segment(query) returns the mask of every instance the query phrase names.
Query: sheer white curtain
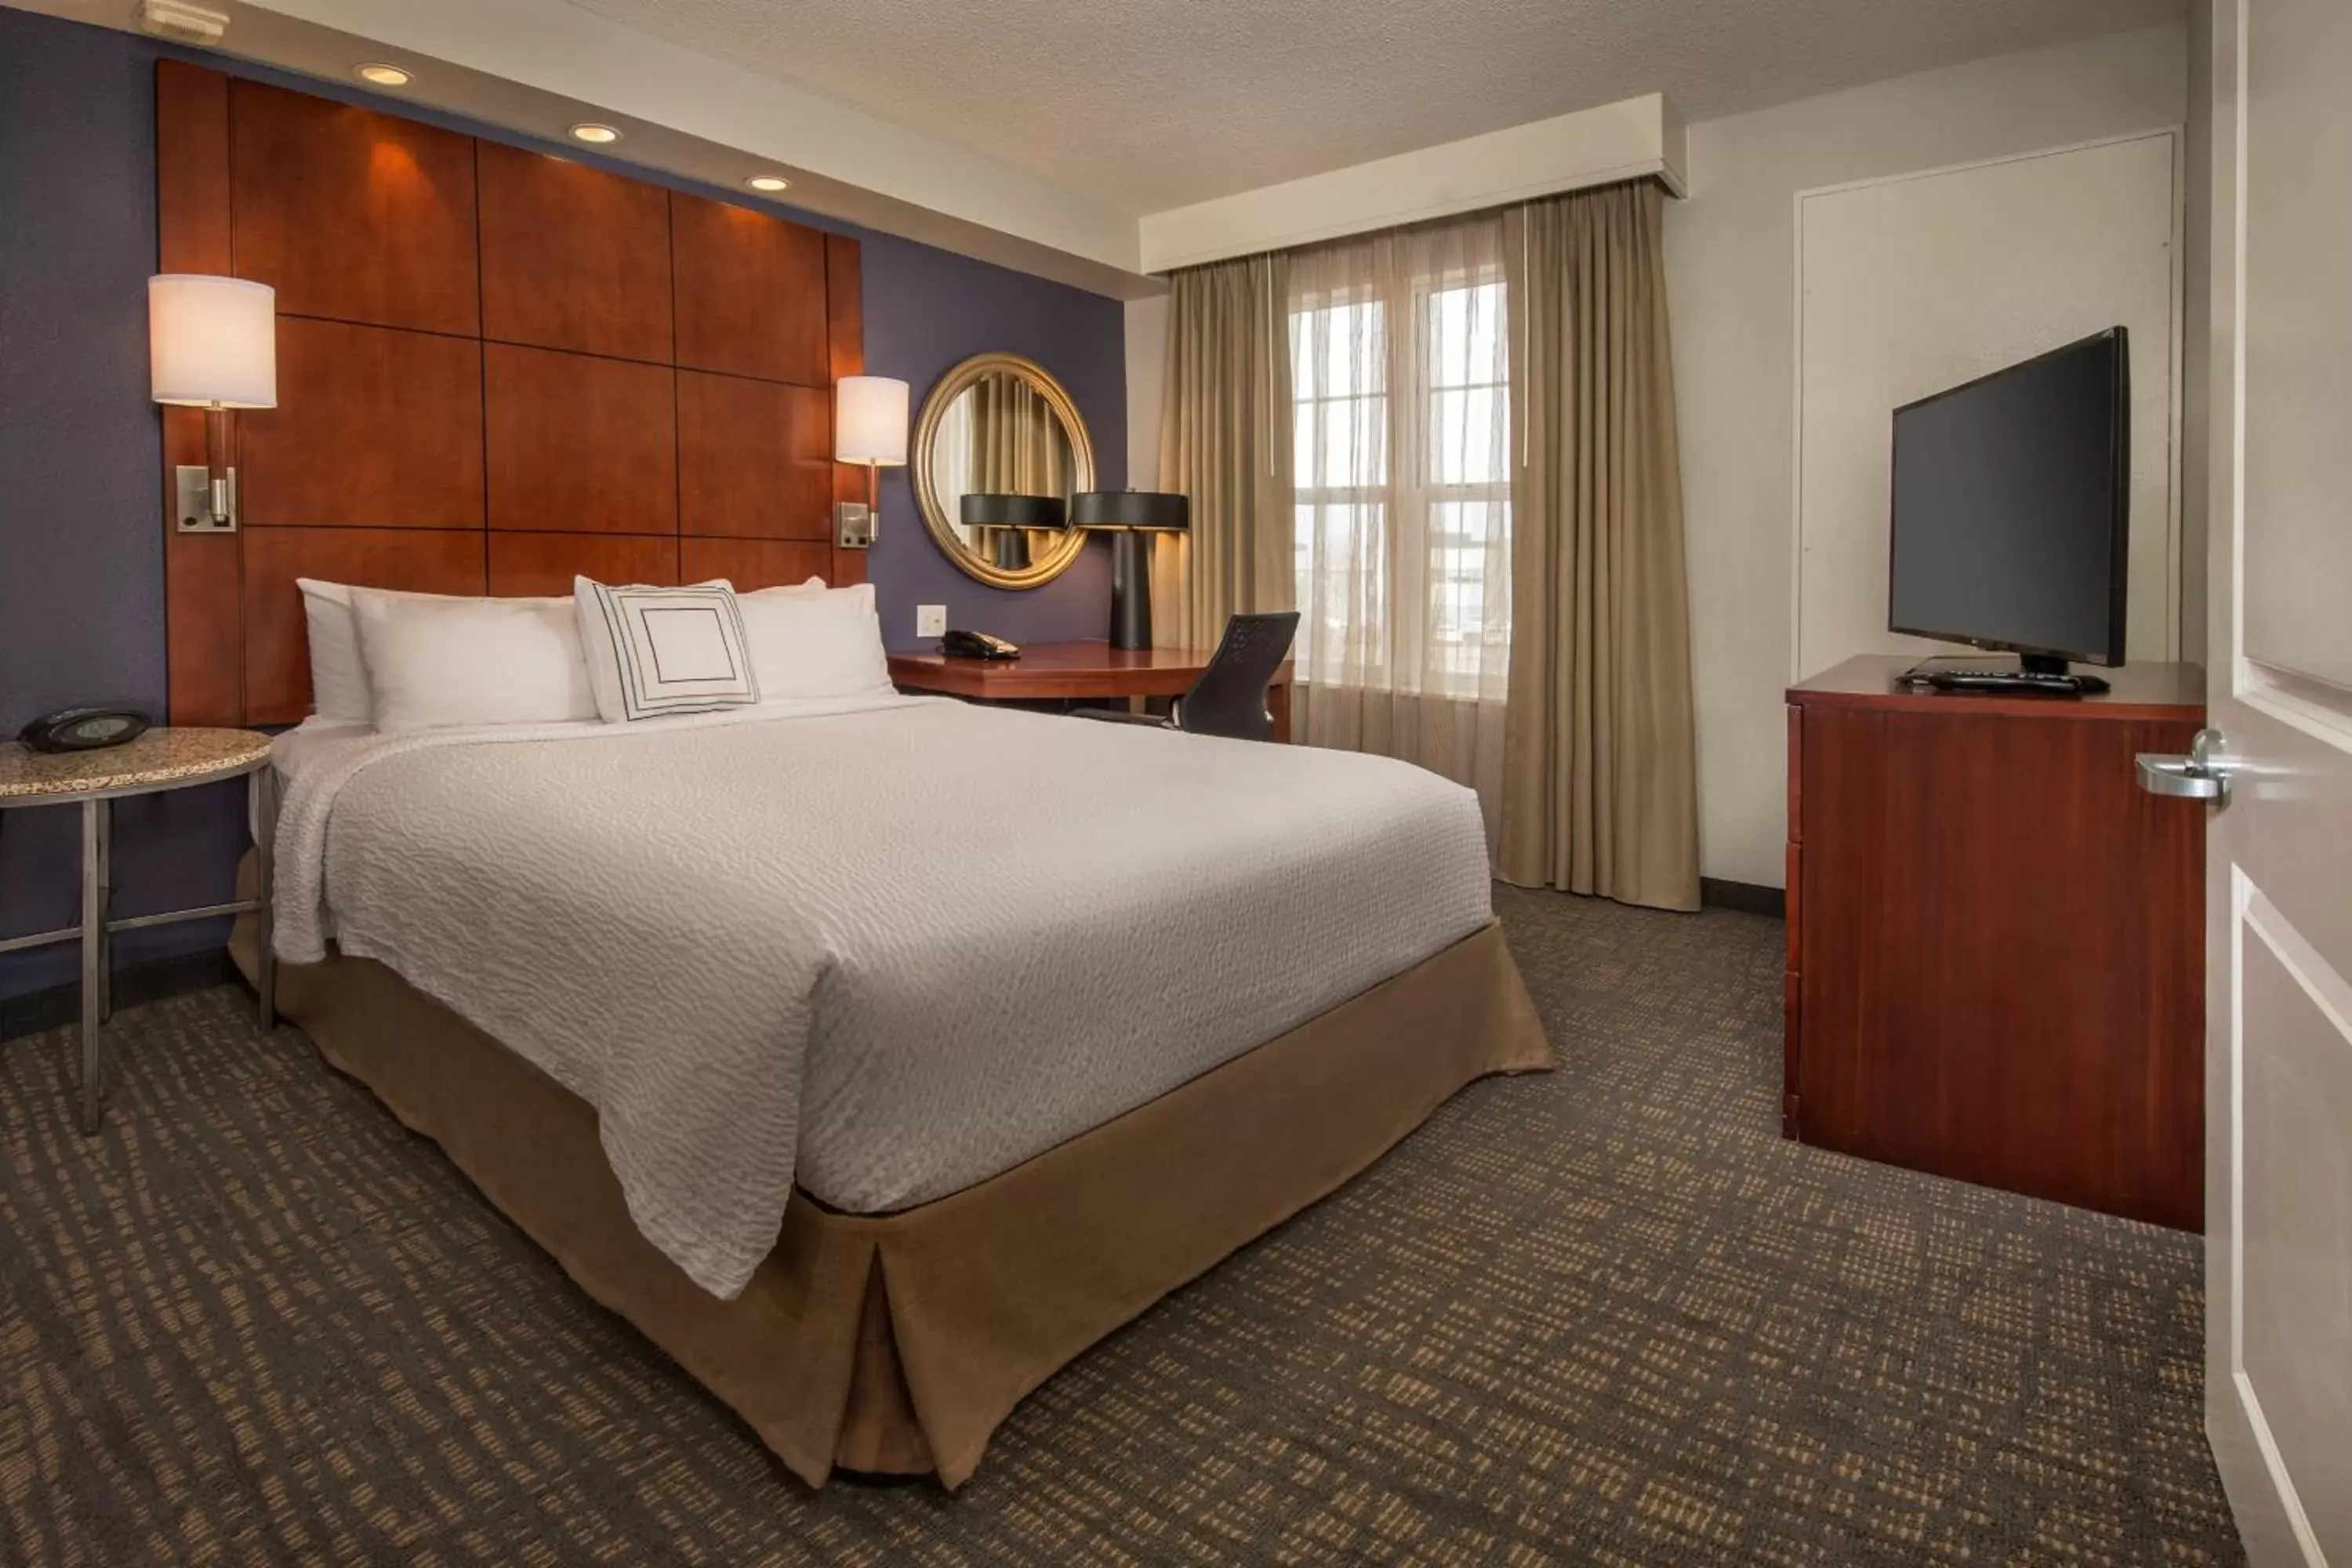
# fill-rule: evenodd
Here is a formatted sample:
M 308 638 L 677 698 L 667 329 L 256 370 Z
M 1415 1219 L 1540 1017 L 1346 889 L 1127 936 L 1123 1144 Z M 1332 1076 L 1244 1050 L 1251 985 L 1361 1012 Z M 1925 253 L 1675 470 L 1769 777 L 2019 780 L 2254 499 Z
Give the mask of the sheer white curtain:
M 1408 759 L 1478 790 L 1493 844 L 1499 805 L 1510 632 L 1510 432 L 1508 342 L 1500 214 L 1355 238 L 1292 256 L 1288 290 L 1295 444 L 1295 554 L 1300 627 L 1295 651 L 1294 740 Z
M 968 542 L 975 542 L 961 525 L 955 498 L 975 489 L 975 446 L 972 399 L 968 393 L 950 400 L 936 429 L 932 452 L 937 493 L 950 499 L 949 521 Z

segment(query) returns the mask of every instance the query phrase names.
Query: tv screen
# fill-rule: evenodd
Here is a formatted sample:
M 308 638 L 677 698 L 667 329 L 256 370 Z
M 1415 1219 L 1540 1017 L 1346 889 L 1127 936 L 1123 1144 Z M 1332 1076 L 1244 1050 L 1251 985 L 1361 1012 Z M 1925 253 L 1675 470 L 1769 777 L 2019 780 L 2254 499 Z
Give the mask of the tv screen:
M 1895 411 L 1889 628 L 1899 632 L 2050 658 L 2119 665 L 2124 659 L 2127 499 L 2128 359 L 2126 330 L 2120 326 Z

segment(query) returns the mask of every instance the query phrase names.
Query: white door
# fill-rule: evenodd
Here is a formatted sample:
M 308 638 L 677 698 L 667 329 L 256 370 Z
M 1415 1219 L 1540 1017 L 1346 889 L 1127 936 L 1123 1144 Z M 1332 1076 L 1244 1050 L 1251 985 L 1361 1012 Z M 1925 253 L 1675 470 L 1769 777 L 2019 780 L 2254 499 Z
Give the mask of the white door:
M 2242 1532 L 2254 1563 L 2352 1564 L 2352 4 L 2345 0 L 2213 0 L 2214 226 L 2209 707 L 2230 758 L 2229 795 L 2210 822 L 2208 882 L 2208 1432 Z

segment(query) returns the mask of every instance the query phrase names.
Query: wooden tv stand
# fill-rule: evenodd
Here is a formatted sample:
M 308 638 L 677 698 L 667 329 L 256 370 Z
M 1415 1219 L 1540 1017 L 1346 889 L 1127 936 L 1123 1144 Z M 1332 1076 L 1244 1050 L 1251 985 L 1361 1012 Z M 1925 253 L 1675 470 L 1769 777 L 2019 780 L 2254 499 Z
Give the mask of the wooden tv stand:
M 1789 690 L 1789 823 L 1784 1135 L 1829 1149 L 2168 1226 L 2202 1228 L 2204 806 L 2146 795 L 2136 785 L 2136 752 L 2185 753 L 2204 720 L 2204 672 L 2194 665 L 2135 665 L 2110 671 L 2111 692 L 2079 698 L 1937 693 L 1895 684 L 1912 657 L 1855 658 Z

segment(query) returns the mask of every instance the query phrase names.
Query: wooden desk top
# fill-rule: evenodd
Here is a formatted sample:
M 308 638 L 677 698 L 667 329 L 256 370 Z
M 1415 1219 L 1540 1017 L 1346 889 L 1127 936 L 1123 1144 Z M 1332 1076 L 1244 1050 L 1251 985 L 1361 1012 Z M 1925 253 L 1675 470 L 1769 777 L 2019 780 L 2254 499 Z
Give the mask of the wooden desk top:
M 1158 648 L 1133 650 L 1114 648 L 1104 639 L 1025 645 L 1020 659 L 996 661 L 947 656 L 937 652 L 892 654 L 888 659 L 888 674 L 898 688 L 986 700 L 1039 700 L 1181 695 L 1191 690 L 1214 650 Z M 1286 660 L 1271 684 L 1285 685 L 1292 679 L 1291 663 Z
M 1925 703 L 1954 704 L 1970 713 L 2125 720 L 2201 718 L 2206 700 L 2206 676 L 2202 666 L 2184 663 L 2134 663 L 2113 668 L 2082 666 L 2079 672 L 2102 676 L 2111 683 L 2109 693 L 2080 696 L 1950 692 L 1897 685 L 1896 678 L 1924 656 L 1898 654 L 1856 656 L 1788 689 L 1787 700 L 1791 705 L 1863 708 L 1916 707 Z M 1983 663 L 2001 667 L 2011 656 L 1986 653 Z

